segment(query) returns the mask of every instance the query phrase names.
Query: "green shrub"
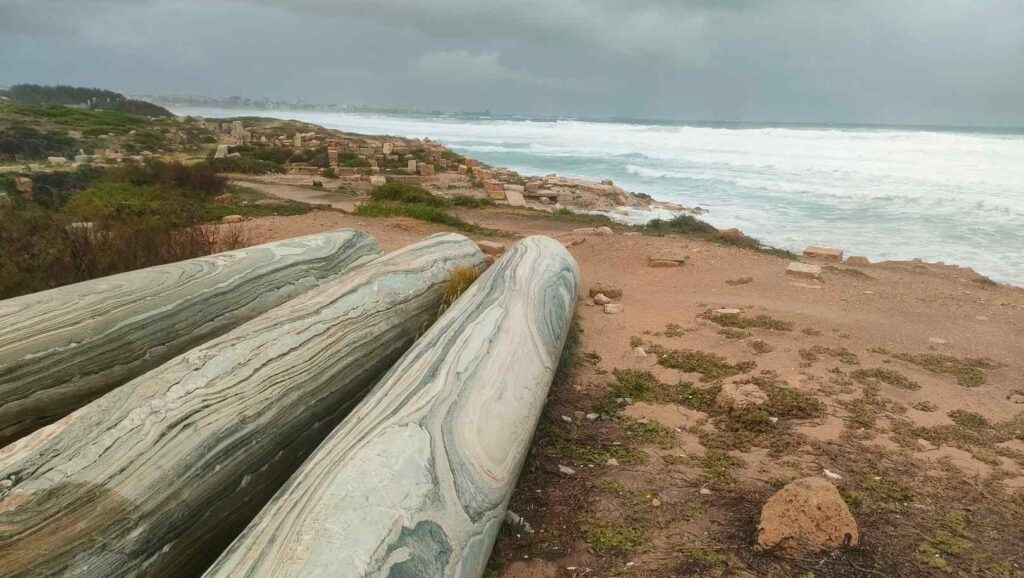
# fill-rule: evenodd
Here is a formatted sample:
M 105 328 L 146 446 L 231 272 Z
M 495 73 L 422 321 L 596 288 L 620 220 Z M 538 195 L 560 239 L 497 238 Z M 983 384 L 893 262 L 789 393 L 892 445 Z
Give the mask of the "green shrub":
M 207 159 L 198 165 L 207 167 L 218 173 L 235 173 L 259 175 L 264 174 L 285 173 L 284 167 L 276 163 L 243 156 L 241 157 L 229 157 L 217 159 Z
M 718 231 L 715 227 L 690 215 L 679 215 L 670 220 L 655 219 L 647 223 L 644 228 L 644 232 L 649 235 L 660 236 L 671 234 L 694 235 L 712 235 L 717 233 Z
M 453 206 L 473 208 L 477 208 L 494 205 L 493 201 L 487 198 L 482 198 L 465 195 L 456 195 L 448 200 L 448 203 Z
M 338 159 L 339 166 L 355 168 L 363 168 L 371 166 L 369 161 L 360 157 L 353 153 L 340 153 Z
M 40 172 L 27 175 L 33 182 L 33 201 L 42 207 L 54 211 L 58 211 L 76 194 L 87 188 L 94 182 L 102 178 L 105 174 L 104 170 L 88 165 L 81 165 L 73 171 Z
M 187 165 L 177 162 L 166 163 L 159 161 L 153 161 L 144 165 L 129 165 L 108 171 L 108 180 L 116 182 L 124 182 L 136 185 L 160 185 L 207 197 L 213 197 L 224 193 L 228 187 L 228 180 L 206 163 Z
M 76 140 L 63 133 L 53 132 L 42 132 L 30 127 L 19 125 L 15 125 L 4 129 L 0 129 L 0 159 L 8 160 L 39 159 L 51 156 L 71 157 L 77 153 L 78 144 Z
M 277 147 L 252 147 L 251 156 L 259 160 L 266 161 L 282 165 L 289 162 L 292 158 L 294 154 L 291 148 Z M 243 155 L 247 154 L 242 152 Z
M 447 213 L 437 207 L 413 203 L 387 202 L 371 202 L 360 205 L 356 210 L 357 215 L 369 217 L 385 217 L 402 216 L 424 221 L 445 225 L 455 229 L 473 233 L 485 233 L 486 230 Z
M 383 202 L 389 201 L 437 207 L 443 206 L 446 202 L 442 198 L 435 196 L 419 186 L 395 182 L 389 182 L 375 188 L 370 192 L 370 196 L 374 201 Z
M 159 185 L 136 185 L 124 182 L 98 182 L 73 197 L 64 207 L 64 213 L 78 220 L 99 223 L 106 223 L 122 221 L 144 217 L 155 217 L 165 220 L 171 224 L 182 224 L 193 215 L 197 215 L 199 211 L 197 206 L 190 202 L 178 191 Z

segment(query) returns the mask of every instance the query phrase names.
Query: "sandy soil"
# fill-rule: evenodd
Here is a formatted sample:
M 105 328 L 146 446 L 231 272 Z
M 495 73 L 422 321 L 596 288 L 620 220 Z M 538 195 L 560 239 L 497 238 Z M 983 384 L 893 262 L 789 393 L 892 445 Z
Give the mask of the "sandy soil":
M 521 234 L 548 234 L 569 244 L 584 277 L 579 306 L 579 364 L 555 383 L 531 454 L 510 507 L 531 523 L 533 533 L 509 531 L 500 538 L 492 564 L 493 576 L 739 576 L 984 575 L 1018 577 L 1024 572 L 1020 536 L 1024 536 L 1024 416 L 1024 388 L 1024 289 L 979 283 L 970 270 L 912 262 L 826 268 L 820 282 L 785 275 L 787 260 L 760 252 L 686 238 L 614 235 L 609 237 L 572 235 L 575 225 L 521 210 L 459 210 L 463 218 L 503 232 L 491 238 L 511 244 Z M 865 539 L 862 548 L 805 560 L 785 560 L 752 549 L 758 511 L 767 496 L 797 476 L 821 475 L 827 468 L 853 510 Z M 243 224 L 251 242 L 262 242 L 341 227 L 357 227 L 372 234 L 390 251 L 443 228 L 405 219 L 366 219 L 331 211 L 315 211 L 303 216 L 254 219 Z M 722 382 L 759 380 L 767 391 L 796 391 L 796 408 L 769 405 L 766 411 L 782 413 L 769 427 L 737 421 L 713 399 Z M 723 377 L 664 366 L 678 352 L 715 355 L 737 374 Z M 622 289 L 623 313 L 610 315 L 587 300 L 587 289 L 601 281 Z M 622 369 L 650 376 L 651 391 L 625 402 L 612 400 L 622 381 Z M 776 328 L 727 328 L 709 310 L 738 308 L 740 323 L 763 316 Z M 651 268 L 647 256 L 665 249 L 683 250 L 690 260 L 680 268 Z M 558 472 L 561 464 L 576 470 L 572 476 Z M 681 382 L 694 395 L 678 397 Z

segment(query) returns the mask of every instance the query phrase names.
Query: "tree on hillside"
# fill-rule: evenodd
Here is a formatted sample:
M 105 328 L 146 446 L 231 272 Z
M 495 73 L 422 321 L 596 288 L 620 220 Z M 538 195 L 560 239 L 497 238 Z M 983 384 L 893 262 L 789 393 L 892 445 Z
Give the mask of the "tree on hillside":
M 127 98 L 123 95 L 109 90 L 61 85 L 52 86 L 31 84 L 18 84 L 9 88 L 6 93 L 9 98 L 22 104 L 43 105 L 83 106 L 95 110 L 105 110 L 147 116 L 174 116 L 168 110 L 155 104 Z

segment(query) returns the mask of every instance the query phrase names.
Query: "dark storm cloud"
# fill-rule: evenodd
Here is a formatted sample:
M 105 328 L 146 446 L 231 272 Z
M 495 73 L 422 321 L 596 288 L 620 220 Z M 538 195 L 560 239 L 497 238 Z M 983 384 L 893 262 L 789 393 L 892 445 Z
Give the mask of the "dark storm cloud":
M 101 85 L 137 93 L 186 93 L 258 96 L 532 114 L 700 119 L 1024 125 L 1024 2 L 1009 0 L 930 0 L 845 2 L 825 0 L 728 1 L 660 0 L 437 0 L 418 2 L 398 0 L 240 0 L 228 3 L 193 0 L 111 0 L 96 2 L 57 0 L 0 0 L 0 84 L 28 81 Z

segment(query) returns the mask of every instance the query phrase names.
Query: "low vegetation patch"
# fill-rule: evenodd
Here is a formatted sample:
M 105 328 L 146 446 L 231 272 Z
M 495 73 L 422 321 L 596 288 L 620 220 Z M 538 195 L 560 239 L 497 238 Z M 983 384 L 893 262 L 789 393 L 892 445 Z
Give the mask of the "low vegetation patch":
M 815 345 L 813 347 L 799 350 L 799 354 L 802 360 L 810 364 L 817 362 L 823 355 L 838 359 L 841 363 L 849 365 L 859 365 L 859 360 L 857 356 L 844 347 L 838 348 L 827 347 L 820 345 Z
M 1002 365 L 986 358 L 958 358 L 949 355 L 928 353 L 922 354 L 897 353 L 891 355 L 895 358 L 921 367 L 930 372 L 955 376 L 960 385 L 971 387 L 982 385 L 987 380 L 984 371 L 997 369 Z
M 728 313 L 715 313 L 711 311 L 707 311 L 703 316 L 719 326 L 740 329 L 762 328 L 777 331 L 792 331 L 793 327 L 792 323 L 776 319 L 764 314 L 753 317 L 747 317 L 740 314 Z
M 419 186 L 395 182 L 388 182 L 373 189 L 369 194 L 372 199 L 378 202 L 396 202 L 423 205 L 433 207 L 440 207 L 446 204 L 444 199 L 434 195 Z
M 476 225 L 467 222 L 436 207 L 425 205 L 411 204 L 396 202 L 371 202 L 360 205 L 354 213 L 360 216 L 379 218 L 379 217 L 406 217 L 418 220 L 440 224 L 459 230 L 472 233 L 482 234 L 488 231 Z
M 884 368 L 873 368 L 869 369 L 857 369 L 851 373 L 851 377 L 860 384 L 874 384 L 883 383 L 897 388 L 909 390 L 916 390 L 920 389 L 920 385 L 903 374 L 895 370 Z
M 659 365 L 679 370 L 685 373 L 701 373 L 701 381 L 708 382 L 749 372 L 756 367 L 756 363 L 752 361 L 745 361 L 734 364 L 728 363 L 724 357 L 715 354 L 697 350 L 683 349 L 670 349 L 654 343 L 648 345 L 648 350 L 657 355 Z
M 239 157 L 210 158 L 200 163 L 201 166 L 206 167 L 218 173 L 234 173 L 254 175 L 277 174 L 286 172 L 286 169 L 280 164 L 273 162 L 261 160 L 251 157 L 240 156 Z
M 635 552 L 644 544 L 646 535 L 644 528 L 617 521 L 612 521 L 603 519 L 588 510 L 580 514 L 578 518 L 579 527 L 588 549 L 597 554 L 604 556 L 622 557 Z
M 617 399 L 623 398 L 654 403 L 674 403 L 699 411 L 709 411 L 717 390 L 713 388 L 705 389 L 699 388 L 688 382 L 681 382 L 674 385 L 666 384 L 660 381 L 650 372 L 633 370 L 615 370 L 612 375 L 616 379 L 609 387 L 609 394 L 612 402 Z

